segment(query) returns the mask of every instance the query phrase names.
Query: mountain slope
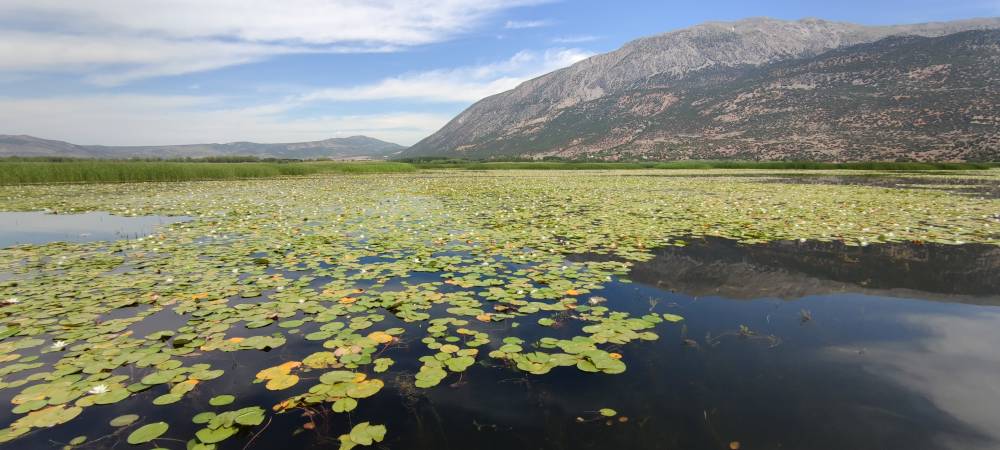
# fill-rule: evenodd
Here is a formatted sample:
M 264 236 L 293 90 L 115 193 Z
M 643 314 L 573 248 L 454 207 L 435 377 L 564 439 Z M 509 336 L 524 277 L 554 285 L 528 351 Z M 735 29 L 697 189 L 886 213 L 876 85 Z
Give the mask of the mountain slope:
M 436 133 L 403 152 L 403 156 L 436 155 L 487 157 L 500 155 L 555 154 L 566 156 L 597 156 L 613 159 L 633 144 L 633 134 L 642 133 L 649 135 L 663 122 L 648 123 L 666 113 L 685 115 L 673 105 L 693 104 L 702 99 L 691 96 L 706 94 L 692 88 L 699 85 L 720 87 L 741 77 L 751 77 L 753 70 L 779 65 L 783 62 L 813 58 L 831 51 L 877 41 L 892 35 L 943 36 L 970 29 L 988 29 L 1000 26 L 1000 19 L 992 19 L 902 26 L 870 27 L 811 19 L 792 22 L 769 19 L 750 19 L 732 23 L 711 23 L 634 41 L 613 52 L 597 56 L 524 83 L 514 89 L 477 102 Z M 616 109 L 601 110 L 620 103 L 639 117 L 631 122 Z M 773 72 L 774 79 L 756 78 L 759 83 L 781 83 L 782 73 Z M 678 159 L 686 156 L 661 152 L 649 156 L 663 159 Z M 827 106 L 838 109 L 852 107 L 833 97 Z M 698 111 L 688 110 L 686 118 L 700 117 Z M 593 142 L 600 136 L 607 137 L 607 142 L 600 144 Z M 769 138 L 781 142 L 781 134 L 772 134 Z M 711 128 L 709 118 L 703 117 L 705 128 Z M 700 136 L 686 136 L 687 140 L 697 142 Z M 874 67 L 882 64 L 878 59 L 869 61 Z M 753 132 L 730 127 L 730 132 Z M 631 151 L 631 157 L 643 152 Z M 826 159 L 839 159 L 834 154 Z M 763 155 L 763 159 L 779 155 Z
M 252 156 L 262 158 L 295 159 L 379 159 L 399 153 L 406 147 L 364 136 L 355 136 L 343 138 L 335 138 L 311 142 L 264 144 L 248 142 L 238 142 L 222 144 L 203 144 L 160 146 L 96 146 L 79 145 L 27 136 L 0 135 L 0 156 L 100 158 L 162 158 L 166 159 L 234 156 Z

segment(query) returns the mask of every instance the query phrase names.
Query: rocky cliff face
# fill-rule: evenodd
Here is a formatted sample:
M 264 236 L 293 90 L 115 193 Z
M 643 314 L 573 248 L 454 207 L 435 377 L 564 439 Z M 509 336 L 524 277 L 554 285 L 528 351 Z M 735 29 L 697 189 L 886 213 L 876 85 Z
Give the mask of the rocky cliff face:
M 792 22 L 769 19 L 750 19 L 731 23 L 711 23 L 634 41 L 611 53 L 603 54 L 527 82 L 514 89 L 477 102 L 440 130 L 407 150 L 404 155 L 444 155 L 478 157 L 521 155 L 556 155 L 574 157 L 682 159 L 693 157 L 719 157 L 763 159 L 811 155 L 823 159 L 892 159 L 898 157 L 897 143 L 887 144 L 891 152 L 868 153 L 870 145 L 881 146 L 878 142 L 862 145 L 840 140 L 836 148 L 804 148 L 830 139 L 802 142 L 812 134 L 808 128 L 796 131 L 805 135 L 786 135 L 746 100 L 765 100 L 779 90 L 787 101 L 797 96 L 788 94 L 824 93 L 812 98 L 813 104 L 845 116 L 846 111 L 867 106 L 857 103 L 866 95 L 897 97 L 877 77 L 898 75 L 889 64 L 906 63 L 908 71 L 941 70 L 937 45 L 960 46 L 970 59 L 951 64 L 948 69 L 964 73 L 959 79 L 914 76 L 902 95 L 918 95 L 917 103 L 930 101 L 943 89 L 966 89 L 975 84 L 989 87 L 990 72 L 978 78 L 974 72 L 995 56 L 995 34 L 984 32 L 965 35 L 966 44 L 942 38 L 967 30 L 986 30 L 1000 26 L 1000 19 L 995 19 L 899 26 L 872 27 L 810 19 Z M 721 137 L 753 136 L 754 144 L 742 148 L 737 141 L 717 142 L 700 155 L 694 149 Z M 852 86 L 867 86 L 868 91 L 843 100 L 839 80 L 857 75 L 849 80 Z M 760 139 L 783 149 L 758 154 Z M 933 37 L 938 39 L 902 39 L 872 44 L 893 36 Z M 930 59 L 914 59 L 904 53 L 925 51 Z M 842 126 L 836 123 L 811 123 L 822 130 Z M 921 95 L 922 83 L 935 90 L 935 96 Z M 849 63 L 854 57 L 864 58 L 864 67 Z M 743 106 L 726 105 L 726 94 L 740 97 L 727 100 Z M 839 70 L 837 77 L 827 79 L 820 75 Z M 869 120 L 862 115 L 841 118 L 845 120 Z M 794 106 L 785 106 L 786 113 L 797 113 Z M 979 135 L 971 138 L 990 141 L 991 137 Z M 774 114 L 772 106 L 757 105 Z M 992 106 L 982 113 L 990 117 Z M 891 53 L 893 61 L 881 59 Z

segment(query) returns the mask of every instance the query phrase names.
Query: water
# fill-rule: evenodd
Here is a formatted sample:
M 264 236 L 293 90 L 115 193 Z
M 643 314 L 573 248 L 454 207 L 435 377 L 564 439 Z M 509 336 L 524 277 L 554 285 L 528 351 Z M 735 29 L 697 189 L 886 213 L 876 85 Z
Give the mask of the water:
M 516 335 L 530 342 L 543 336 L 568 338 L 579 333 L 579 322 L 569 320 L 547 329 L 523 319 L 517 329 L 497 323 L 478 365 L 430 390 L 413 389 L 411 376 L 420 365 L 415 359 L 426 351 L 418 341 L 427 322 L 404 324 L 389 314 L 380 327 L 402 326 L 409 341 L 385 353 L 397 361 L 388 373 L 377 375 L 388 383 L 381 393 L 361 402 L 353 414 L 278 414 L 254 439 L 253 448 L 338 448 L 337 436 L 356 422 L 375 418 L 390 429 L 382 448 L 429 449 L 724 449 L 737 441 L 743 449 L 1000 449 L 1000 303 L 1000 250 L 993 246 L 875 245 L 864 248 L 813 242 L 785 242 L 748 246 L 721 239 L 693 240 L 688 247 L 659 249 L 654 260 L 638 265 L 630 274 L 633 283 L 616 281 L 600 292 L 616 310 L 681 314 L 683 323 L 658 326 L 659 341 L 634 342 L 619 348 L 629 366 L 621 375 L 590 374 L 562 367 L 545 376 L 528 375 L 484 356 L 503 336 Z M 308 324 L 284 346 L 270 352 L 210 353 L 203 361 L 226 370 L 225 377 L 207 382 L 175 406 L 152 406 L 149 401 L 168 390 L 163 385 L 119 404 L 87 409 L 74 423 L 30 436 L 2 448 L 52 448 L 90 430 L 107 430 L 108 419 L 136 411 L 148 421 L 166 420 L 172 425 L 168 436 L 189 437 L 200 427 L 185 421 L 213 395 L 230 392 L 239 398 L 230 408 L 275 404 L 289 395 L 255 389 L 246 384 L 258 370 L 317 351 L 318 343 L 300 339 L 319 325 Z M 183 318 L 166 309 L 133 327 L 141 333 L 182 325 Z M 219 445 L 223 449 L 242 449 L 253 435 L 248 431 Z M 126 432 L 92 443 L 90 448 L 120 448 Z M 601 418 L 595 410 L 612 407 L 628 420 Z M 182 449 L 184 443 L 160 440 L 157 445 Z M 433 274 L 421 274 L 409 283 L 434 280 Z M 316 422 L 315 430 L 301 430 L 302 423 Z M 10 421 L 9 412 L 2 410 L 0 420 Z
M 78 214 L 49 214 L 42 212 L 0 212 L 0 248 L 23 244 L 41 244 L 53 242 L 77 242 L 108 241 L 148 235 L 161 226 L 190 219 L 186 217 L 149 216 L 127 217 L 113 215 L 103 212 L 90 212 Z

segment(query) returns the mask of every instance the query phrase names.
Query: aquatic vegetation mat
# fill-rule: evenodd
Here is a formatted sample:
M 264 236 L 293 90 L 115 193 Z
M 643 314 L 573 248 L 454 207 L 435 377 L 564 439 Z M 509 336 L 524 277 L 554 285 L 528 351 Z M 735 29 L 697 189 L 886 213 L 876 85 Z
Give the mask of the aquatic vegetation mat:
M 375 411 L 359 409 L 389 385 L 429 390 L 460 384 L 474 367 L 538 376 L 568 369 L 603 378 L 629 370 L 624 348 L 658 339 L 662 329 L 684 326 L 684 316 L 671 313 L 636 314 L 613 309 L 600 292 L 608 282 L 626 282 L 633 263 L 651 260 L 655 248 L 681 245 L 700 236 L 717 236 L 752 244 L 775 241 L 835 241 L 854 247 L 886 242 L 1000 245 L 1000 200 L 953 195 L 946 190 L 885 188 L 853 185 L 782 185 L 721 171 L 692 173 L 690 177 L 662 177 L 653 172 L 531 172 L 510 172 L 340 176 L 249 181 L 0 187 L 0 206 L 7 210 L 106 211 L 121 215 L 181 215 L 193 218 L 137 240 L 16 246 L 0 250 L 0 397 L 10 405 L 0 429 L 0 442 L 12 445 L 44 429 L 74 429 L 65 447 L 87 446 L 110 438 L 143 448 L 245 448 L 278 416 L 306 417 L 293 433 L 333 424 L 329 438 L 343 449 L 376 445 L 393 435 Z M 597 403 L 590 414 L 601 421 L 628 413 Z M 96 414 L 107 415 L 99 427 L 73 428 L 76 420 Z M 985 170 L 967 176 L 993 180 L 997 175 Z M 170 414 L 171 405 L 183 405 L 187 415 Z

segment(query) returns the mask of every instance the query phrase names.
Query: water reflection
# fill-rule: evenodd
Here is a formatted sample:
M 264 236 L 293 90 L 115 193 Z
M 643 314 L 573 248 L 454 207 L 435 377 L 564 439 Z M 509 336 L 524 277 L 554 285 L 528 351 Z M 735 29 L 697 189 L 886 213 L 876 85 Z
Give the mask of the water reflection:
M 816 175 L 800 174 L 796 176 L 786 176 L 774 177 L 768 175 L 761 176 L 770 178 L 770 182 L 788 184 L 815 184 L 838 185 L 871 186 L 901 189 L 936 190 L 965 196 L 987 198 L 1000 198 L 1000 187 L 993 179 L 961 178 L 956 178 L 928 176 L 915 177 L 875 175 Z
M 23 244 L 42 244 L 52 242 L 84 242 L 114 240 L 147 235 L 151 233 L 159 226 L 189 220 L 187 217 L 148 216 L 128 217 L 117 216 L 102 212 L 90 212 L 78 214 L 49 214 L 42 212 L 0 212 L 0 248 Z
M 857 450 L 910 449 L 1000 449 L 1000 442 L 1000 326 L 998 249 L 989 246 L 877 245 L 861 248 L 825 243 L 777 243 L 749 246 L 718 239 L 693 240 L 688 247 L 659 249 L 654 260 L 634 266 L 629 283 L 614 281 L 592 295 L 605 296 L 611 309 L 633 314 L 672 313 L 685 316 L 683 323 L 657 326 L 658 340 L 603 347 L 623 354 L 629 368 L 620 375 L 587 374 L 569 366 L 539 377 L 518 371 L 484 355 L 501 344 L 501 338 L 514 335 L 532 343 L 545 336 L 565 339 L 581 334 L 581 322 L 563 317 L 552 327 L 541 327 L 533 319 L 483 325 L 492 342 L 481 348 L 479 363 L 460 376 L 453 374 L 434 389 L 415 389 L 412 379 L 428 349 L 419 341 L 426 335 L 427 322 L 404 323 L 387 311 L 378 328 L 402 327 L 404 341 L 384 353 L 396 361 L 389 372 L 370 375 L 386 381 L 386 388 L 348 414 L 297 411 L 273 416 L 249 448 L 339 449 L 338 435 L 362 420 L 385 424 L 389 431 L 382 448 L 427 449 L 724 449 L 736 441 L 745 449 Z M 257 371 L 319 351 L 323 345 L 303 338 L 322 324 L 307 321 L 284 345 L 269 352 L 209 353 L 189 358 L 226 370 L 224 377 L 206 382 L 176 405 L 152 406 L 151 400 L 169 389 L 160 385 L 114 406 L 88 408 L 75 427 L 54 428 L 0 448 L 52 448 L 88 430 L 105 434 L 107 421 L 120 414 L 138 412 L 147 421 L 168 420 L 171 438 L 186 439 L 201 427 L 186 419 L 206 409 L 207 398 L 222 393 L 238 396 L 233 407 L 277 404 L 292 391 L 268 391 L 250 383 Z M 138 335 L 181 327 L 188 318 L 168 308 L 144 319 L 130 329 Z M 408 278 L 388 281 L 386 287 L 439 281 L 439 274 L 423 272 Z M 249 431 L 218 445 L 221 450 L 243 450 L 251 438 Z M 275 330 L 234 327 L 228 336 L 267 335 Z M 602 419 L 595 411 L 614 407 L 627 421 Z M 121 448 L 120 435 L 87 448 Z M 229 304 L 266 301 L 270 291 L 250 300 L 234 297 Z M 174 449 L 186 448 L 184 442 L 165 441 L 156 445 Z M 439 316 L 448 305 L 436 305 L 430 314 Z M 10 421 L 10 413 L 0 409 L 0 420 Z M 9 391 L 0 394 L 0 402 L 10 402 Z M 301 428 L 305 422 L 316 423 L 312 431 Z
M 969 449 L 996 449 L 1000 440 L 1000 420 L 997 416 L 1000 399 L 1000 385 L 996 380 L 996 374 L 1000 372 L 1000 334 L 996 331 L 1000 323 L 1000 312 L 991 309 L 966 312 L 960 315 L 944 314 L 905 314 L 896 318 L 899 322 L 926 332 L 924 336 L 905 343 L 877 342 L 866 345 L 867 361 L 863 369 L 872 375 L 886 378 L 917 393 L 954 420 L 977 432 L 979 436 L 945 433 L 934 437 L 934 442 L 942 448 Z M 827 349 L 832 359 L 839 361 L 845 353 L 842 347 L 832 346 Z
M 630 275 L 633 280 L 696 296 L 715 295 L 728 298 L 745 299 L 771 297 L 791 299 L 808 295 L 841 292 L 861 292 L 877 295 L 908 296 L 955 299 L 954 294 L 982 298 L 965 300 L 1000 304 L 1000 247 L 991 245 L 895 244 L 873 245 L 866 247 L 848 246 L 835 242 L 795 242 L 783 241 L 749 246 L 719 237 L 690 240 L 686 247 L 669 247 L 657 251 L 655 260 L 636 266 Z

